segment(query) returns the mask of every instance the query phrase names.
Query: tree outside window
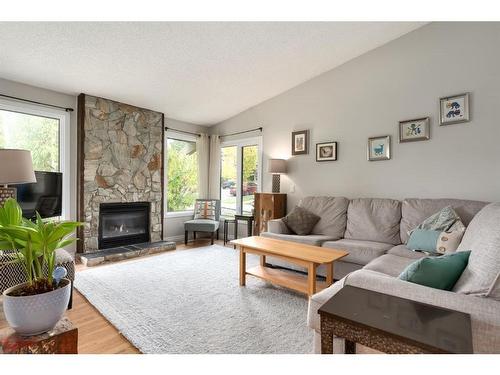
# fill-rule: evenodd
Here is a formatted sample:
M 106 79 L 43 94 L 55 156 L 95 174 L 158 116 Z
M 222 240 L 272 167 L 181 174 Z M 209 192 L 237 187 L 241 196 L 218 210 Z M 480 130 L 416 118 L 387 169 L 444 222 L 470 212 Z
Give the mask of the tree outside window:
M 39 171 L 60 172 L 60 167 L 59 162 L 60 158 L 59 131 L 59 120 L 51 118 L 9 111 L 4 110 L 0 110 L 0 148 L 6 148 L 30 150 L 32 155 L 34 169 Z
M 195 141 L 189 141 L 167 138 L 167 145 L 167 212 L 174 212 L 192 210 L 197 196 L 197 187 L 198 171 L 196 145 Z

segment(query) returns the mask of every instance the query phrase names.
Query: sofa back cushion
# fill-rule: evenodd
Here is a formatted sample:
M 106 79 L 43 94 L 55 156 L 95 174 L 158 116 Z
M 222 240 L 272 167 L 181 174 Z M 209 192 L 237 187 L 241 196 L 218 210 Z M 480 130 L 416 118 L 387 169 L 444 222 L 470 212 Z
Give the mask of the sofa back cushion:
M 401 202 L 396 200 L 388 199 L 366 198 L 359 198 L 350 201 L 347 213 L 347 226 L 344 237 L 348 239 L 366 240 L 397 245 L 401 243 L 399 231 L 401 216 Z
M 473 219 L 468 227 L 461 243 L 457 251 L 472 251 L 470 256 L 468 265 L 453 290 L 456 292 L 480 296 L 494 297 L 498 298 L 499 293 L 498 289 L 499 285 L 498 282 L 500 270 L 500 203 L 491 203 L 481 210 Z
M 313 228 L 311 234 L 324 235 L 330 236 L 334 239 L 338 239 L 342 238 L 346 227 L 347 208 L 349 203 L 348 199 L 344 197 L 339 197 L 313 196 L 304 198 L 299 202 L 299 206 L 302 207 L 320 217 L 320 219 Z
M 447 206 L 451 206 L 460 217 L 463 224 L 467 226 L 475 215 L 487 204 L 486 202 L 466 200 L 452 199 L 429 199 L 407 198 L 402 203 L 402 213 L 400 229 L 401 241 L 402 243 L 406 243 L 409 238 L 408 232 L 417 227 L 423 221 Z

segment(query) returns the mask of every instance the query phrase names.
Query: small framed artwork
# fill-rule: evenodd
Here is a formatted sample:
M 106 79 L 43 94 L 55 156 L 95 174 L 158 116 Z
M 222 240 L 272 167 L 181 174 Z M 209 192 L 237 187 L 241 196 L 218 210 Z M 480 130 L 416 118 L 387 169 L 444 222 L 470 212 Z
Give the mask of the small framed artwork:
M 305 131 L 300 131 L 292 132 L 292 155 L 301 155 L 308 154 L 309 132 L 308 130 L 303 130 Z
M 429 117 L 422 118 L 402 121 L 399 122 L 399 143 L 406 142 L 421 141 L 430 139 L 430 126 Z
M 368 160 L 370 161 L 389 160 L 391 157 L 391 136 L 380 136 L 378 137 L 372 137 L 368 139 L 368 145 L 367 152 Z
M 469 104 L 469 93 L 464 93 L 462 94 L 440 98 L 440 124 L 441 126 L 445 125 L 461 123 L 470 121 Z
M 323 143 L 317 143 L 316 146 L 316 160 L 317 162 L 328 161 L 336 161 L 337 159 L 337 142 L 325 142 Z

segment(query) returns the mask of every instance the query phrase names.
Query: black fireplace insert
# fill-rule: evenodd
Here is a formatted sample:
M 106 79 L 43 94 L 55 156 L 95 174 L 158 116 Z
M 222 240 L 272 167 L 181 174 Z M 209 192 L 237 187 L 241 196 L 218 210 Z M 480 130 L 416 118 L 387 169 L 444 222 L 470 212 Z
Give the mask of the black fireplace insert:
M 150 202 L 135 202 L 133 203 L 101 203 L 99 215 L 99 234 L 98 232 L 99 249 L 103 249 L 120 246 L 146 242 L 150 241 Z

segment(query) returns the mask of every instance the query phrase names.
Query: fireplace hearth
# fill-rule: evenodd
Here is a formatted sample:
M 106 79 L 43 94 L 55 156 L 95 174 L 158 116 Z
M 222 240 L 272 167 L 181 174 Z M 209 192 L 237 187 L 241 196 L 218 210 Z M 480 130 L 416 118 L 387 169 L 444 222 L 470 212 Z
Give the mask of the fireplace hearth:
M 150 202 L 135 202 L 131 203 L 101 203 L 99 213 L 98 245 L 100 249 L 104 249 L 126 245 L 149 242 L 150 240 Z

